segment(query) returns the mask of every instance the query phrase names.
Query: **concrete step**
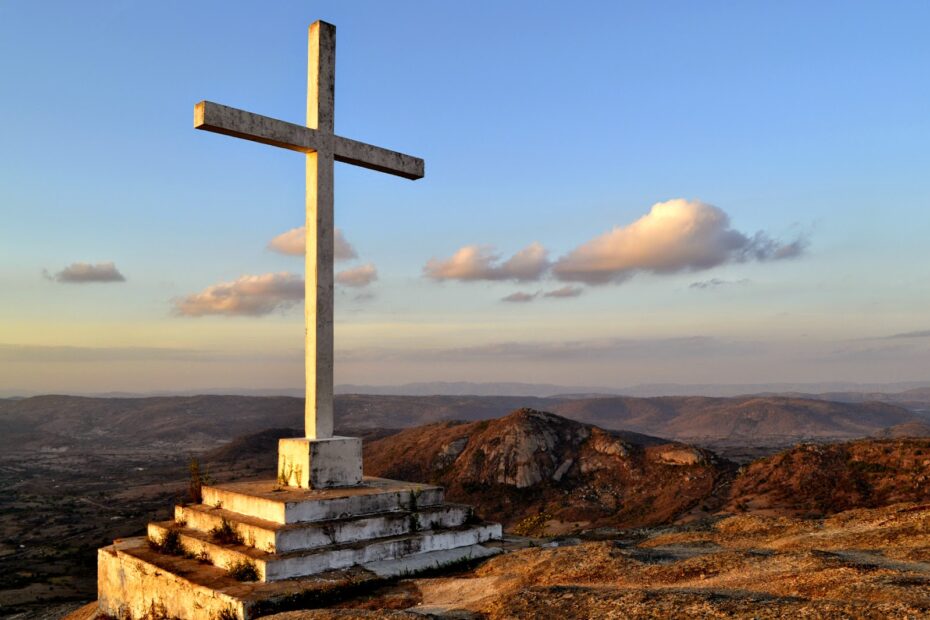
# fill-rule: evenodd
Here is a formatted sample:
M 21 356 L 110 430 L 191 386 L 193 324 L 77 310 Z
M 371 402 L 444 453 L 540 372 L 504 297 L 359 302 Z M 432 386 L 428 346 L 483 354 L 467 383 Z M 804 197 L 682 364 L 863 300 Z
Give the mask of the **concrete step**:
M 472 509 L 465 505 L 445 503 L 437 506 L 426 506 L 415 512 L 405 510 L 331 520 L 289 524 L 282 524 L 246 516 L 221 508 L 217 508 L 206 505 L 175 506 L 175 522 L 190 529 L 208 534 L 214 530 L 229 527 L 237 534 L 244 544 L 271 553 L 284 553 L 336 544 L 349 543 L 428 530 L 463 526 L 472 515 Z
M 173 521 L 149 524 L 148 533 L 151 540 L 162 541 L 170 529 L 177 529 L 181 545 L 188 554 L 223 568 L 246 564 L 254 567 L 260 581 L 267 582 L 295 578 L 348 567 L 389 560 L 397 560 L 422 553 L 466 547 L 502 537 L 500 524 L 483 523 L 446 529 L 425 531 L 352 543 L 334 545 L 287 553 L 270 553 L 245 545 L 228 545 L 214 542 L 209 534 L 185 527 L 179 528 Z
M 498 551 L 477 545 L 420 554 L 407 560 L 374 562 L 347 570 L 328 573 L 324 575 L 264 583 L 236 581 L 222 569 L 190 559 L 160 554 L 150 550 L 143 537 L 122 540 L 98 551 L 98 602 L 101 611 L 113 617 L 143 618 L 157 615 L 184 620 L 202 620 L 206 618 L 231 617 L 246 620 L 318 604 L 323 597 L 330 597 L 341 588 L 352 590 L 378 583 L 381 578 L 401 575 L 414 575 L 419 571 L 438 568 L 464 560 L 485 557 Z
M 282 524 L 323 521 L 356 516 L 406 510 L 417 511 L 424 507 L 440 505 L 444 500 L 444 492 L 440 486 L 403 482 L 365 476 L 361 485 L 354 487 L 312 490 L 281 486 L 274 480 L 231 483 L 202 487 L 203 504 L 237 513 L 244 516 Z

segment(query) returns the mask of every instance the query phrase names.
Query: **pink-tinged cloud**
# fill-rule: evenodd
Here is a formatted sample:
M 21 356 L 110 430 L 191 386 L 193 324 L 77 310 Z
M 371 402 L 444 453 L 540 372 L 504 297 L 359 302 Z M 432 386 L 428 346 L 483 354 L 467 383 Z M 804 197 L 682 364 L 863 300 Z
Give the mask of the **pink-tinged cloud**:
M 583 291 L 582 287 L 568 285 L 551 291 L 545 292 L 543 296 L 550 298 L 572 298 L 580 296 Z
M 75 262 L 52 276 L 47 271 L 43 271 L 44 276 L 48 279 L 63 283 L 93 283 L 124 282 L 126 277 L 118 270 L 113 262 L 103 262 L 94 264 Z
M 305 256 L 306 232 L 305 227 L 301 226 L 287 231 L 273 238 L 268 244 L 268 248 L 278 253 L 296 256 Z M 334 256 L 336 260 L 348 260 L 357 258 L 357 253 L 353 246 L 347 241 L 340 228 L 336 228 L 334 234 Z
M 304 297 L 304 280 L 296 274 L 280 272 L 257 275 L 244 275 L 233 281 L 212 285 L 200 292 L 174 301 L 176 313 L 183 316 L 196 317 L 208 315 L 249 316 L 260 316 L 269 314 L 277 310 L 284 310 L 302 301 Z
M 507 302 L 518 303 L 526 303 L 534 300 L 539 294 L 539 292 L 533 293 L 520 292 L 518 291 L 502 298 L 501 301 Z
M 369 263 L 363 265 L 338 272 L 335 276 L 335 280 L 338 284 L 350 287 L 361 288 L 369 285 L 377 279 L 377 270 L 373 264 Z
M 498 280 L 510 280 L 522 282 L 538 280 L 549 269 L 548 252 L 541 244 L 534 242 L 505 261 L 488 246 L 469 245 L 461 248 L 449 259 L 430 259 L 424 268 L 424 275 L 435 280 L 457 280 L 461 281 Z
M 625 281 L 638 272 L 662 274 L 709 269 L 728 262 L 763 261 L 793 258 L 803 253 L 806 243 L 801 238 L 788 244 L 773 240 L 762 231 L 750 236 L 731 228 L 729 216 L 719 208 L 699 201 L 675 199 L 653 205 L 650 212 L 628 226 L 618 227 L 583 244 L 555 262 L 552 273 L 560 280 L 596 284 Z

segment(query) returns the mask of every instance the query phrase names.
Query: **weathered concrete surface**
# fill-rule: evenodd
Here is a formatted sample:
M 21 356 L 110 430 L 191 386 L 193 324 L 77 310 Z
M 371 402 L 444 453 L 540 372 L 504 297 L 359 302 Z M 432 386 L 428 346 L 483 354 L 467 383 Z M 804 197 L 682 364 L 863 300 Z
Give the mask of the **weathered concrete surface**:
M 399 560 L 387 560 L 365 564 L 364 568 L 371 571 L 380 577 L 386 578 L 411 575 L 420 572 L 445 567 L 462 561 L 475 560 L 490 557 L 503 552 L 500 547 L 490 547 L 477 544 L 446 550 L 432 551 L 406 557 Z
M 98 556 L 98 604 L 100 612 L 122 619 L 178 618 L 184 620 L 199 620 L 216 618 L 225 613 L 244 620 L 278 610 L 299 608 L 301 597 L 307 598 L 376 579 L 376 575 L 363 569 L 356 569 L 307 578 L 269 583 L 237 581 L 220 568 L 181 557 L 168 556 L 152 552 L 143 538 L 130 538 L 100 550 Z
M 217 567 L 181 557 L 167 556 L 153 552 L 141 537 L 120 540 L 112 546 L 101 549 L 98 554 L 98 612 L 117 618 L 137 619 L 162 617 L 195 620 L 220 617 L 222 613 L 246 620 L 278 611 L 301 608 L 302 601 L 315 601 L 342 588 L 355 587 L 367 582 L 439 568 L 459 561 L 486 557 L 499 553 L 500 549 L 476 545 L 460 547 L 452 550 L 427 552 L 408 558 L 375 562 L 345 570 L 323 573 L 315 576 L 269 582 L 239 582 Z M 92 618 L 96 616 L 81 608 L 82 618 Z
M 170 617 L 187 618 L 210 618 L 231 612 L 240 618 L 246 617 L 242 598 L 226 592 L 230 587 L 234 589 L 236 582 L 222 571 L 212 567 L 213 574 L 207 571 L 198 571 L 206 578 L 196 582 L 175 572 L 166 570 L 143 559 L 146 550 L 144 538 L 123 539 L 98 551 L 98 604 L 101 611 L 116 618 Z M 143 557 L 132 553 L 141 552 Z
M 347 163 L 413 180 L 423 178 L 426 169 L 423 159 L 335 135 L 331 140 L 331 145 L 326 142 L 326 134 L 313 128 L 268 117 L 208 101 L 201 101 L 194 106 L 194 127 L 200 129 L 253 141 L 303 153 L 308 153 L 322 149 L 333 148 L 335 161 Z
M 226 510 L 203 505 L 177 506 L 175 510 L 175 522 L 195 531 L 206 533 L 224 527 L 224 522 L 238 534 L 246 545 L 269 552 L 284 553 L 336 544 L 349 543 L 433 529 L 458 527 L 465 524 L 471 517 L 473 511 L 469 506 L 457 504 L 442 504 L 437 506 L 419 507 L 417 511 L 398 511 L 365 516 L 286 525 L 245 516 Z
M 254 565 L 260 581 L 272 581 L 290 579 L 353 566 L 388 560 L 399 560 L 424 553 L 468 547 L 502 537 L 499 524 L 478 524 L 468 526 L 411 533 L 344 544 L 337 544 L 286 553 L 271 553 L 242 544 L 215 543 L 209 534 L 185 528 L 177 529 L 180 542 L 186 552 L 223 569 L 246 563 Z M 162 541 L 173 523 L 149 523 L 149 537 L 153 540 Z
M 278 482 L 287 486 L 309 489 L 325 489 L 358 485 L 362 479 L 362 442 L 360 438 L 342 437 L 331 437 L 325 439 L 285 438 L 279 439 L 278 458 Z
M 315 490 L 282 487 L 274 481 L 255 481 L 223 484 L 202 487 L 203 504 L 228 510 L 247 516 L 282 524 L 328 520 L 387 512 L 407 510 L 413 507 L 435 506 L 443 503 L 444 493 L 442 487 L 369 477 L 364 477 L 361 485 L 355 487 Z

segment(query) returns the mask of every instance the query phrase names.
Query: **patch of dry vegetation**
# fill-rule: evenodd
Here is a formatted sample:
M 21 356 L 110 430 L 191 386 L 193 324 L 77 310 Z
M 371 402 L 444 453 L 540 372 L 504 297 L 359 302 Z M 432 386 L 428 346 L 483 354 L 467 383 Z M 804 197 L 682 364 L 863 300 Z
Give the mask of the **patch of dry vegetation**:
M 492 559 L 475 571 L 473 579 L 458 579 L 444 585 L 445 590 L 473 594 L 463 607 L 496 618 L 721 618 L 930 618 L 930 563 L 925 561 L 930 550 L 930 505 L 904 504 L 886 508 L 850 511 L 823 520 L 741 515 L 681 531 L 662 532 L 630 545 L 617 541 L 593 542 L 558 548 L 529 548 Z M 422 579 L 423 605 L 442 603 L 431 596 L 442 589 Z

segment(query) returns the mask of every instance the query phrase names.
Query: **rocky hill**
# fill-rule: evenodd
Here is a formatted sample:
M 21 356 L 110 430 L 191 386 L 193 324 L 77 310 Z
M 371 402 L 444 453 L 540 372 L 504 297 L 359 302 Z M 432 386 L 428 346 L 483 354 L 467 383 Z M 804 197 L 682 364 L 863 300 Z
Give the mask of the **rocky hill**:
M 854 508 L 872 508 L 903 502 L 930 502 L 930 439 L 909 439 L 866 440 L 826 445 L 806 444 L 756 461 L 746 467 L 732 484 L 729 500 L 725 509 L 729 511 L 784 514 L 830 514 Z
M 436 483 L 446 487 L 449 499 L 475 505 L 481 515 L 501 521 L 523 533 L 569 531 L 600 526 L 629 527 L 661 523 L 702 504 L 715 502 L 714 491 L 731 476 L 734 466 L 707 451 L 682 444 L 627 432 L 613 432 L 532 409 L 520 409 L 501 419 L 469 423 L 445 422 L 407 430 L 365 445 L 365 470 L 369 475 Z

